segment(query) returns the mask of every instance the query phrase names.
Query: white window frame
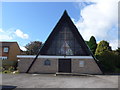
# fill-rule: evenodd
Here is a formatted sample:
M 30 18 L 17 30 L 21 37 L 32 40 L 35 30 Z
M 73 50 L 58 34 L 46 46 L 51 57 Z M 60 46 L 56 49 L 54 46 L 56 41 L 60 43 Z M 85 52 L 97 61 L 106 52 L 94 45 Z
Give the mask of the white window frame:
M 0 58 L 1 60 L 5 60 L 9 58 L 7 56 L 3 56 L 1 57 Z
M 8 47 L 4 47 L 3 51 L 4 53 L 8 53 L 9 49 Z

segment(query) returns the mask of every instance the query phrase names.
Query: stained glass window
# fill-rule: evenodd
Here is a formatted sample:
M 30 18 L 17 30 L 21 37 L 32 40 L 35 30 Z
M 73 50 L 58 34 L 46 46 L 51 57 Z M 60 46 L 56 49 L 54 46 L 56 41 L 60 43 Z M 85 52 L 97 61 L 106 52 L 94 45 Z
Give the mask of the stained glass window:
M 77 37 L 73 34 L 72 29 L 70 29 L 67 23 L 63 23 L 62 27 L 60 28 L 59 32 L 57 32 L 55 36 L 51 42 L 51 43 L 47 51 L 47 55 L 85 55 L 85 50 L 82 49 L 80 44 L 78 42 L 76 38 L 74 37 Z

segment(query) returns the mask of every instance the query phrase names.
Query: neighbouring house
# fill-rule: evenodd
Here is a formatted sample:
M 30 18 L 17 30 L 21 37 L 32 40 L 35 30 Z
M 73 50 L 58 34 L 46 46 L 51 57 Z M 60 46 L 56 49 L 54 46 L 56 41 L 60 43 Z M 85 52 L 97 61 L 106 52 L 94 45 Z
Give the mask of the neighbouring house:
M 78 30 L 68 15 L 66 10 L 51 33 L 43 46 L 37 55 L 18 55 L 19 60 L 18 64 L 18 68 L 20 72 L 35 73 L 72 73 L 89 74 L 102 74 L 102 72 L 96 60 L 92 54 L 90 50 L 83 39 Z
M 17 55 L 20 55 L 21 51 L 19 46 L 17 42 L 0 42 L 0 59 L 1 59 L 3 63 L 2 62 L 3 66 L 12 66 L 16 61 L 17 63 Z

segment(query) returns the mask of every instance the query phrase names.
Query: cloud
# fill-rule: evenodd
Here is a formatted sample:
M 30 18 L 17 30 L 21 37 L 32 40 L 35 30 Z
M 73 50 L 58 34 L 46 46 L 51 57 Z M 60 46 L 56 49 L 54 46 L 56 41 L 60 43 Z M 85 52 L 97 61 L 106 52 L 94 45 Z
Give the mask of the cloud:
M 16 30 L 12 28 L 11 28 L 7 30 L 3 30 L 1 27 L 0 30 L 0 41 L 8 41 L 12 40 L 16 41 L 18 38 L 19 37 L 23 39 L 28 39 L 29 37 L 29 35 L 28 34 L 24 34 L 20 29 L 16 29 Z
M 113 43 L 112 41 L 114 41 L 118 39 L 117 34 L 118 36 L 118 31 L 117 27 L 118 21 L 118 1 L 120 0 L 89 0 L 87 1 L 91 2 L 95 4 L 91 4 L 84 7 L 81 11 L 80 16 L 81 14 L 80 21 L 79 19 L 76 23 L 74 19 L 72 19 L 82 35 L 85 40 L 90 40 L 88 39 L 92 36 L 95 36 L 97 40 L 97 41 L 104 40 L 110 41 L 110 43 L 112 46 L 112 48 L 114 48 L 118 45 L 118 42 Z M 117 45 L 113 45 L 116 43 Z M 82 18 L 82 22 L 81 20 Z
M 118 40 L 113 40 L 111 41 L 110 42 L 110 46 L 112 46 L 112 49 L 115 50 L 117 49 L 118 45 Z
M 0 35 L 0 39 L 1 41 L 6 40 L 11 40 L 14 39 L 10 36 L 6 35 Z
M 24 34 L 20 29 L 17 29 L 15 32 L 15 34 L 19 37 L 23 39 L 28 39 L 29 37 L 29 35 L 28 34 Z
M 0 32 L 5 32 L 1 29 L 0 27 Z
M 9 28 L 11 29 L 3 30 L 1 27 L 0 30 L 0 41 L 15 41 L 19 43 L 20 47 L 21 50 L 26 51 L 26 49 L 23 44 L 27 43 L 25 42 L 27 41 L 19 39 L 19 37 L 23 39 L 27 39 L 30 37 L 26 34 L 25 34 L 19 29 Z
M 13 35 L 12 34 L 13 32 L 8 31 L 4 31 L 4 30 L 0 28 L 0 41 L 6 41 L 7 40 L 8 41 L 13 39 Z

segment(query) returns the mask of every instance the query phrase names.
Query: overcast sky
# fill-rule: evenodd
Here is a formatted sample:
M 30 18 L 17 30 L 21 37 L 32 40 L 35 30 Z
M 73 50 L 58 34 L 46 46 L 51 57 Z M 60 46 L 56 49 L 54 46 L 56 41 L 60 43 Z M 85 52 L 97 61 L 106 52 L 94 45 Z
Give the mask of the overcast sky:
M 118 46 L 118 1 L 116 0 L 89 0 L 89 2 L 43 2 L 3 2 L 2 5 L 2 24 L 0 24 L 0 41 L 17 41 L 20 46 L 21 49 L 24 50 L 24 46 L 31 41 L 40 41 L 44 42 L 47 38 L 50 33 L 53 29 L 62 15 L 64 11 L 65 10 L 66 10 L 81 34 L 85 40 L 90 40 L 88 39 L 92 36 L 95 36 L 97 41 L 98 42 L 102 40 L 106 40 L 109 41 L 109 42 L 112 47 L 112 49 L 116 49 Z

